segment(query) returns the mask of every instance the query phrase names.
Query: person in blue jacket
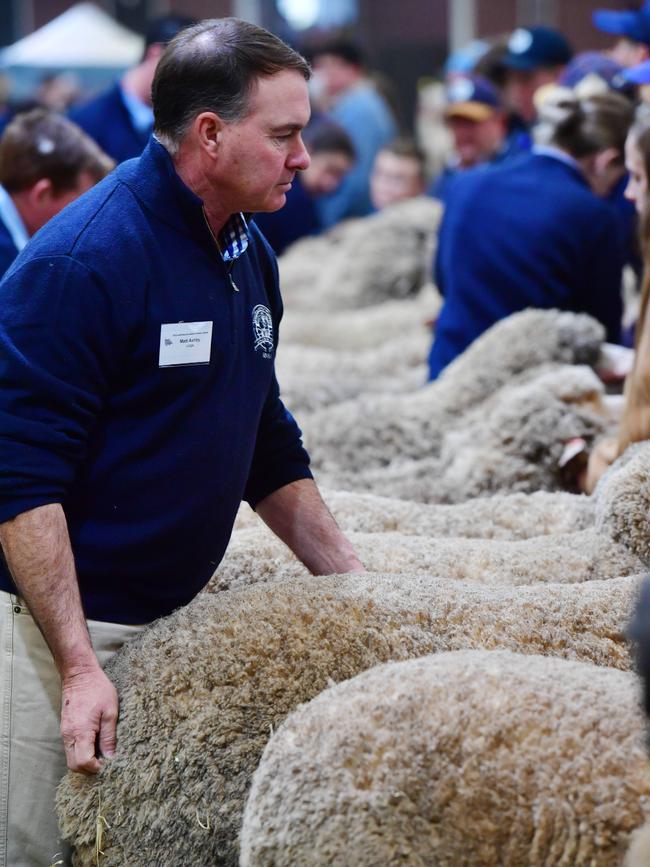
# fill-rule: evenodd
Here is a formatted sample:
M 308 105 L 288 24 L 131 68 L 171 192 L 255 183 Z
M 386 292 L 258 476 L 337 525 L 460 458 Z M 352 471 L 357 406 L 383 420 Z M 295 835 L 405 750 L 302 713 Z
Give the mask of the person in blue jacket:
M 152 130 L 154 117 L 151 102 L 151 87 L 157 65 L 166 45 L 178 32 L 194 23 L 193 19 L 180 15 L 169 15 L 151 20 L 146 32 L 144 53 L 141 62 L 129 69 L 119 81 L 86 103 L 76 106 L 69 111 L 69 117 L 83 129 L 118 163 L 140 155 L 147 143 Z
M 0 569 L 2 743 L 6 759 L 0 770 L 5 797 L 0 804 L 0 858 L 15 867 L 62 861 L 53 808 L 54 789 L 65 768 L 94 774 L 116 747 L 117 694 L 99 664 L 138 628 L 190 601 L 207 583 L 223 556 L 241 500 L 247 500 L 313 573 L 328 574 L 364 569 L 318 494 L 296 423 L 281 401 L 274 366 L 282 307 L 275 256 L 246 213 L 281 208 L 297 171 L 309 165 L 300 134 L 309 117 L 307 61 L 273 35 L 245 21 L 227 18 L 206 21 L 180 33 L 161 58 L 153 85 L 155 135 L 140 158 L 125 163 L 46 226 L 16 260 L 0 285 L 0 453 L 0 535 L 5 561 Z M 62 750 L 56 708 L 61 707 Z
M 14 117 L 0 138 L 0 277 L 4 274 L 31 236 L 67 205 L 100 180 L 114 167 L 113 162 L 96 144 L 72 122 L 54 112 L 38 108 Z
M 500 168 L 471 171 L 458 180 L 449 199 L 440 229 L 434 279 L 444 299 L 429 357 L 429 378 L 433 379 L 476 338 L 497 321 L 527 307 L 560 309 L 591 314 L 605 325 L 608 341 L 619 342 L 622 316 L 621 283 L 624 252 L 617 218 L 612 205 L 603 200 L 624 174 L 624 153 L 625 136 L 633 118 L 633 109 L 627 98 L 612 93 L 581 100 L 565 97 L 561 104 L 547 104 L 541 127 L 548 143 Z

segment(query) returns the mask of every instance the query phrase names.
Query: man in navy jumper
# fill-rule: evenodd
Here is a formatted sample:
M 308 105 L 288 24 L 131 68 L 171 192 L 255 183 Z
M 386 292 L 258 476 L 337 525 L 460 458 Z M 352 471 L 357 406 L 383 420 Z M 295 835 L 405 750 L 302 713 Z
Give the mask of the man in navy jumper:
M 0 638 L 9 651 L 0 658 L 0 696 L 11 718 L 11 731 L 0 732 L 3 752 L 13 760 L 3 763 L 1 786 L 10 793 L 0 818 L 0 853 L 13 865 L 50 863 L 60 846 L 51 825 L 53 789 L 66 764 L 57 755 L 56 706 L 62 699 L 61 730 L 68 768 L 93 774 L 116 748 L 117 695 L 99 662 L 143 624 L 186 604 L 206 584 L 224 553 L 241 499 L 246 499 L 314 574 L 354 571 L 364 568 L 318 495 L 295 422 L 282 405 L 274 370 L 281 305 L 275 259 L 262 235 L 243 213 L 281 208 L 296 172 L 309 165 L 300 134 L 309 117 L 308 67 L 303 58 L 266 31 L 236 19 L 207 21 L 178 35 L 161 59 L 153 86 L 155 136 L 140 159 L 129 161 L 47 226 L 13 265 L 0 286 L 0 349 L 3 373 L 0 394 L 0 536 L 8 568 L 0 568 Z M 31 684 L 26 708 L 13 708 L 11 688 L 26 693 L 16 635 L 39 662 L 39 683 Z M 49 654 L 34 625 L 38 624 L 54 661 L 47 670 Z M 54 730 L 41 731 L 47 717 L 54 719 Z M 36 731 L 40 753 L 29 752 Z M 46 690 L 39 705 L 36 690 Z
M 153 112 L 151 104 L 151 87 L 157 65 L 166 45 L 180 30 L 193 24 L 193 20 L 184 16 L 169 15 L 152 20 L 147 29 L 143 58 L 139 63 L 126 71 L 121 80 L 91 100 L 70 110 L 69 115 L 85 131 L 118 163 L 140 155 L 147 143 L 153 127 Z

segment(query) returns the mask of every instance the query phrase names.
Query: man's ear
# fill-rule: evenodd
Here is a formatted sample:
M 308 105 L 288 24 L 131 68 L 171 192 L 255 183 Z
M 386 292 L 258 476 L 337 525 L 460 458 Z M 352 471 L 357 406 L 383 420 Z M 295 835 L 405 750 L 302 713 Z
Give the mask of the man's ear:
M 28 191 L 28 198 L 31 205 L 35 207 L 40 207 L 45 202 L 53 197 L 54 190 L 52 182 L 49 178 L 44 177 L 36 181 Z
M 193 123 L 193 128 L 196 138 L 203 149 L 214 159 L 218 156 L 218 152 L 221 144 L 225 124 L 217 114 L 208 110 L 197 115 Z
M 613 147 L 603 150 L 595 155 L 594 164 L 595 170 L 598 175 L 603 175 L 615 165 L 621 165 L 621 154 L 619 150 Z

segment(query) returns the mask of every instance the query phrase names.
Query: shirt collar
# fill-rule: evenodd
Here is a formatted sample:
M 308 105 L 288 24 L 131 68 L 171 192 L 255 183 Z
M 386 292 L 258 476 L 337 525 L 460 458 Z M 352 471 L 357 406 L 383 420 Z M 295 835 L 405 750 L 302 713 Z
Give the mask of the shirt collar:
M 140 132 L 150 132 L 153 126 L 154 117 L 153 110 L 150 106 L 142 102 L 138 97 L 126 90 L 120 83 L 119 87 L 121 98 L 128 112 L 134 127 Z
M 0 218 L 6 227 L 18 251 L 22 250 L 29 240 L 29 235 L 22 219 L 11 197 L 4 187 L 0 185 Z
M 247 222 L 243 213 L 237 213 L 232 215 L 223 228 L 219 235 L 219 245 L 222 257 L 225 263 L 236 260 L 244 253 L 248 246 L 249 240 L 249 235 Z

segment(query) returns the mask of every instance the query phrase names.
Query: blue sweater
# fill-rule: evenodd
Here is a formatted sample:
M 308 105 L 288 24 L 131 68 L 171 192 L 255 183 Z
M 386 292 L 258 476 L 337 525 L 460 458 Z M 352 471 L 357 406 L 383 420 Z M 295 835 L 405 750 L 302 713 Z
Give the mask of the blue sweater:
M 69 113 L 69 117 L 100 145 L 102 149 L 118 163 L 139 156 L 147 143 L 150 133 L 137 130 L 122 97 L 119 82 L 84 105 L 74 107 Z
M 623 263 L 620 232 L 613 206 L 595 196 L 577 169 L 549 155 L 524 155 L 496 169 L 466 172 L 455 184 L 440 228 L 435 277 L 444 300 L 429 358 L 429 371 L 431 380 L 485 330 L 499 320 L 528 307 L 588 312 L 605 325 L 609 341 L 619 342 L 622 308 L 620 288 Z
M 252 225 L 250 247 L 234 264 L 231 274 L 240 292 L 234 291 L 203 214 L 202 203 L 179 179 L 165 150 L 153 139 L 141 159 L 129 161 L 47 224 L 20 255 L 0 285 L 0 522 L 39 505 L 62 502 L 68 521 L 83 603 L 89 618 L 128 623 L 144 623 L 188 602 L 206 583 L 224 554 L 241 498 L 255 504 L 286 483 L 311 476 L 297 426 L 281 402 L 273 365 L 281 307 L 275 258 L 258 230 Z M 212 322 L 210 364 L 159 367 L 163 323 Z M 14 591 L 6 568 L 0 568 L 0 589 Z M 265 309 L 271 309 L 272 333 L 263 330 Z

